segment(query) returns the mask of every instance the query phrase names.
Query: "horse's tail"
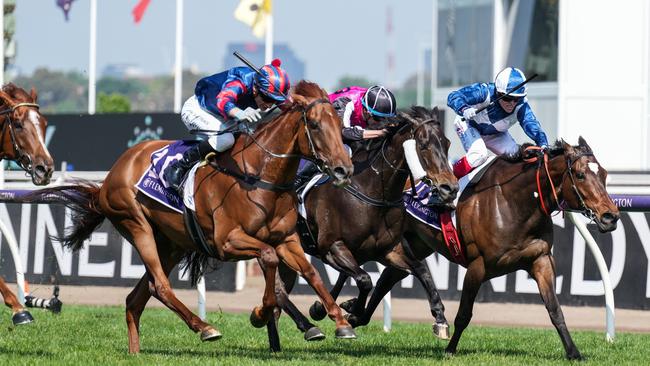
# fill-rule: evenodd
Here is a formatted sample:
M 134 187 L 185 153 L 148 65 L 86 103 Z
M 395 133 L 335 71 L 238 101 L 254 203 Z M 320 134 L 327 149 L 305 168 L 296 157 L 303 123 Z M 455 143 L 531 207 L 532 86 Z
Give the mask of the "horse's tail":
M 84 181 L 80 181 L 73 185 L 66 185 L 43 189 L 34 191 L 19 199 L 21 202 L 32 203 L 45 202 L 62 204 L 66 207 L 72 210 L 71 220 L 73 225 L 65 230 L 65 234 L 61 237 L 57 238 L 64 246 L 76 251 L 82 248 L 84 241 L 90 237 L 92 233 L 105 220 L 105 215 L 99 208 L 98 202 L 100 186 L 94 183 Z

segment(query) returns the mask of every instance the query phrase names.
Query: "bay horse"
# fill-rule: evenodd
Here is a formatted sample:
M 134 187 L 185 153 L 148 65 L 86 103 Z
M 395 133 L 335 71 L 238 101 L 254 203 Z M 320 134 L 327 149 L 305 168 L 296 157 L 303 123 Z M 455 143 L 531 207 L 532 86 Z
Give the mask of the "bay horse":
M 438 119 L 438 110 L 415 106 L 406 112 L 402 112 L 388 123 L 396 127 L 390 128 L 387 137 L 367 141 L 369 145 L 355 148 L 352 158 L 355 168 L 352 183 L 342 191 L 331 184 L 325 184 L 314 188 L 304 199 L 307 213 L 306 225 L 302 229 L 303 247 L 307 253 L 321 260 L 342 274 L 330 293 L 336 300 L 348 276 L 355 280 L 359 290 L 357 301 L 340 304 L 353 316 L 362 316 L 366 299 L 373 286 L 371 278 L 361 265 L 369 261 L 374 261 L 414 274 L 421 282 L 429 294 L 430 310 L 438 325 L 447 329 L 447 323 L 429 268 L 411 255 L 401 244 L 404 215 L 403 191 L 411 170 L 403 145 L 408 140 L 414 143 L 416 157 L 426 174 L 422 179 L 431 188 L 430 205 L 448 207 L 453 204 L 458 188 L 458 183 L 450 168 L 447 156 L 450 142 L 445 136 Z M 279 286 L 278 304 L 296 323 L 306 340 L 322 339 L 324 335 L 289 301 L 284 288 Z M 295 272 L 280 269 L 280 274 L 288 292 L 292 288 L 296 278 Z M 317 301 L 310 309 L 310 316 L 318 321 L 327 315 L 321 302 Z M 316 241 L 311 244 L 307 233 L 311 233 Z M 271 321 L 268 326 L 274 326 Z
M 567 359 L 583 359 L 569 333 L 555 290 L 555 261 L 551 250 L 553 243 L 553 225 L 550 213 L 556 210 L 578 211 L 595 222 L 600 232 L 605 233 L 616 229 L 620 213 L 605 189 L 607 172 L 600 164 L 586 141 L 581 136 L 576 147 L 559 140 L 547 153 L 525 143 L 516 155 L 497 157 L 479 181 L 462 192 L 457 205 L 457 229 L 468 263 L 453 335 L 446 349 L 447 354 L 455 354 L 461 336 L 471 319 L 474 302 L 481 284 L 493 278 L 519 270 L 526 270 L 537 282 L 541 297 L 563 344 Z M 409 216 L 405 225 L 405 238 L 418 259 L 424 259 L 435 251 L 453 261 L 440 232 Z M 406 273 L 387 267 L 381 275 L 362 319 L 349 319 L 352 326 L 365 325 L 383 297 Z
M 45 185 L 49 183 L 53 170 L 53 160 L 46 146 L 44 139 L 48 120 L 40 113 L 37 101 L 37 92 L 33 87 L 29 93 L 12 83 L 8 83 L 0 88 L 0 118 L 2 118 L 2 132 L 0 138 L 0 159 L 6 159 L 14 161 L 31 176 L 32 182 L 36 185 Z M 7 307 L 12 309 L 12 321 L 14 325 L 24 324 L 32 322 L 33 318 L 5 283 L 4 279 L 0 276 L 0 292 Z
M 137 250 L 147 271 L 126 299 L 126 316 L 130 353 L 140 352 L 139 331 L 140 317 L 148 300 L 152 295 L 183 319 L 191 331 L 199 332 L 201 341 L 220 339 L 222 335 L 216 328 L 197 317 L 175 296 L 168 279 L 169 273 L 182 258 L 188 259 L 193 279 L 208 255 L 223 261 L 234 261 L 257 258 L 262 267 L 266 284 L 261 305 L 253 309 L 249 320 L 256 327 L 263 327 L 272 317 L 276 305 L 275 276 L 279 260 L 303 276 L 326 304 L 328 314 L 336 323 L 336 337 L 341 338 L 355 338 L 354 331 L 344 318 L 341 310 L 326 290 L 319 275 L 306 258 L 295 230 L 296 218 L 296 197 L 292 189 L 292 183 L 301 157 L 316 160 L 338 185 L 347 184 L 354 168 L 341 139 L 341 121 L 328 100 L 326 92 L 315 83 L 301 81 L 291 91 L 291 104 L 270 122 L 263 124 L 251 135 L 243 133 L 239 135 L 232 149 L 207 160 L 209 164 L 196 170 L 194 196 L 200 232 L 205 238 L 207 252 L 202 252 L 190 238 L 184 224 L 183 216 L 138 192 L 134 186 L 150 164 L 150 157 L 153 152 L 167 145 L 171 141 L 150 141 L 139 144 L 126 151 L 112 167 L 101 187 L 87 183 L 42 190 L 35 196 L 54 195 L 73 211 L 73 227 L 63 239 L 64 245 L 78 251 L 85 240 L 107 217 L 115 227 Z

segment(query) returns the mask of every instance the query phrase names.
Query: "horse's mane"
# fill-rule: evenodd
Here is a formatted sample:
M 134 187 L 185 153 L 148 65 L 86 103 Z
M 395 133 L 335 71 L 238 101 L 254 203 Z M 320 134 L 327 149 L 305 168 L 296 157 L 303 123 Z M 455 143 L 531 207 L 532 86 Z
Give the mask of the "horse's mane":
M 328 96 L 324 89 L 321 88 L 318 84 L 305 80 L 300 80 L 291 90 L 291 94 L 300 95 L 304 97 L 317 98 L 328 98 Z
M 425 107 L 419 106 L 414 105 L 408 110 L 402 112 L 398 114 L 397 118 L 411 123 L 418 124 L 424 121 L 432 120 L 439 125 L 438 109 L 437 107 L 430 109 Z
M 531 143 L 525 143 L 520 146 L 518 151 L 512 154 L 506 154 L 499 156 L 502 160 L 513 163 L 516 163 L 524 161 L 524 159 L 530 157 L 530 153 L 525 152 L 526 148 L 530 147 L 535 145 Z M 556 157 L 556 156 L 564 154 L 565 149 L 563 140 L 556 140 L 549 148 L 548 153 L 550 158 Z M 591 149 L 586 145 L 578 145 L 572 147 L 579 153 L 592 153 Z

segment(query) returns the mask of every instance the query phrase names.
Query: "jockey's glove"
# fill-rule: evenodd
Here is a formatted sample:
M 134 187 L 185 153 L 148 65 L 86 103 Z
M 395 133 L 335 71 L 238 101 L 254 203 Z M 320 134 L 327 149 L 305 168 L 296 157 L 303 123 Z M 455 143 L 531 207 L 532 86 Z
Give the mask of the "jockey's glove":
M 261 118 L 260 110 L 259 109 L 255 109 L 251 107 L 247 107 L 245 110 L 241 110 L 237 111 L 234 117 L 239 121 L 256 122 L 260 120 Z
M 471 120 L 472 118 L 476 116 L 477 110 L 478 109 L 471 107 L 469 107 L 462 111 L 464 119 L 467 121 Z

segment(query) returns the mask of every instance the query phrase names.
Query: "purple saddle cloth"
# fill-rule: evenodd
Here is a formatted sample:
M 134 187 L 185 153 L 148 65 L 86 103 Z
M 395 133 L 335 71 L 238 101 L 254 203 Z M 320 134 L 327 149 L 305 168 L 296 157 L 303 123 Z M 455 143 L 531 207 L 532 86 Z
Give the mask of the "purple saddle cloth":
M 440 224 L 439 213 L 433 208 L 426 206 L 430 191 L 430 187 L 420 181 L 416 186 L 416 190 L 417 196 L 414 197 L 411 189 L 404 192 L 403 199 L 406 211 L 416 219 L 426 224 L 439 230 L 440 228 Z
M 175 191 L 168 186 L 163 177 L 164 170 L 174 163 L 182 158 L 184 152 L 197 143 L 197 141 L 178 140 L 152 153 L 151 158 L 151 164 L 136 184 L 136 188 L 142 193 L 169 208 L 180 213 L 184 212 L 184 205 L 182 197 Z

